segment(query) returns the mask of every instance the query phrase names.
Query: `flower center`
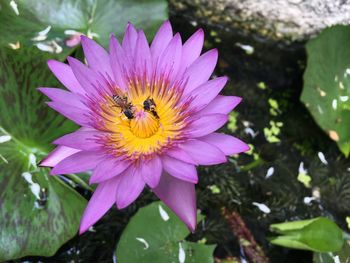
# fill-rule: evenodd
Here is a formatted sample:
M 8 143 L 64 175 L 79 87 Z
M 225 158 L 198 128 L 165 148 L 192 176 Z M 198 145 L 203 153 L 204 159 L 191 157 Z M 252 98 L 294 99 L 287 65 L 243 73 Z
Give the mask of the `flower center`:
M 102 119 L 98 122 L 99 128 L 109 134 L 104 139 L 103 143 L 107 151 L 117 157 L 122 156 L 132 160 L 137 160 L 142 156 L 147 156 L 160 153 L 183 138 L 183 129 L 186 127 L 189 114 L 186 110 L 188 106 L 180 100 L 181 96 L 181 92 L 175 87 L 169 87 L 167 83 L 161 81 L 150 84 L 130 83 L 128 91 L 123 93 L 119 90 L 113 91 L 112 95 L 108 95 L 99 104 L 99 112 Z
M 137 108 L 135 112 L 134 116 L 135 117 L 130 120 L 130 129 L 133 134 L 137 137 L 142 138 L 148 138 L 152 136 L 156 133 L 159 128 L 160 124 L 159 123 L 159 119 L 154 116 L 151 112 L 146 111 L 143 109 L 137 109 L 140 107 L 135 107 Z

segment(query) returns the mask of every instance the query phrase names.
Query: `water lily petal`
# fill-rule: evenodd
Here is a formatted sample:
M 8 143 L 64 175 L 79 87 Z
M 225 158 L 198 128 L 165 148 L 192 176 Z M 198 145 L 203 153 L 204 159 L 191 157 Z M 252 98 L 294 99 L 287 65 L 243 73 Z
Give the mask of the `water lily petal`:
M 224 96 L 218 95 L 215 99 L 210 102 L 209 105 L 204 108 L 204 109 L 197 113 L 198 116 L 201 116 L 213 114 L 227 114 L 230 112 L 241 102 L 242 98 L 234 96 Z
M 195 183 L 195 185 L 198 181 L 198 177 L 196 169 L 194 165 L 186 163 L 168 156 L 162 156 L 162 162 L 164 170 L 171 175 L 177 178 L 191 183 Z
M 192 91 L 189 95 L 192 99 L 190 106 L 190 109 L 194 109 L 198 111 L 202 109 L 209 104 L 212 100 L 216 98 L 220 91 L 223 89 L 227 82 L 228 78 L 226 77 L 219 77 L 212 80 L 206 82 L 198 87 Z
M 162 164 L 161 159 L 157 156 L 156 156 L 152 158 L 153 159 L 143 161 L 140 165 L 139 172 L 142 176 L 145 182 L 152 188 L 156 187 L 158 185 L 162 172 Z
M 141 193 L 145 185 L 145 183 L 140 172 L 133 167 L 129 167 L 124 173 L 117 177 L 120 177 L 120 183 L 117 191 L 116 200 L 116 204 L 118 208 L 118 209 L 122 209 L 126 207 L 134 201 Z
M 84 103 L 85 100 L 83 96 L 79 94 L 73 93 L 62 89 L 56 88 L 52 88 L 42 87 L 37 89 L 40 91 L 53 101 L 67 104 L 86 110 L 88 110 L 87 106 Z
M 160 56 L 162 59 L 158 61 L 157 66 L 157 72 L 162 74 L 162 76 L 167 76 L 170 80 L 174 80 L 180 67 L 181 63 L 182 44 L 180 34 L 177 33 L 169 43 L 169 44 L 164 51 Z
M 80 225 L 79 233 L 82 234 L 100 219 L 110 208 L 114 203 L 116 199 L 116 193 L 119 183 L 120 178 L 114 178 L 107 181 L 103 182 L 98 185 L 87 206 L 82 217 Z
M 193 140 L 189 140 L 179 145 L 179 147 L 187 152 L 198 164 L 205 165 L 211 165 L 223 163 L 227 161 L 225 154 L 220 150 L 216 147 L 203 141 L 202 141 L 194 139 Z
M 47 105 L 61 114 L 67 118 L 82 126 L 89 126 L 89 122 L 88 113 L 87 111 L 77 107 L 72 106 L 68 104 L 57 102 L 47 102 Z
M 196 165 L 198 165 L 198 163 L 194 161 L 192 157 L 185 151 L 182 149 L 178 147 L 174 147 L 170 149 L 165 153 L 169 156 L 184 162 Z
M 153 192 L 187 225 L 190 231 L 194 231 L 196 227 L 197 221 L 196 200 L 195 189 L 194 184 L 176 178 L 166 173 L 163 173 L 160 181 L 157 187 L 153 189 Z
M 171 25 L 169 21 L 165 21 L 159 29 L 154 38 L 151 45 L 151 51 L 152 57 L 154 64 L 158 63 L 157 62 L 159 57 L 168 45 L 169 43 L 173 37 L 173 33 Z
M 130 59 L 133 60 L 135 55 L 136 47 L 136 46 L 138 35 L 137 31 L 130 21 L 126 26 L 125 33 L 122 43 L 122 47 L 128 56 L 130 56 Z
M 147 77 L 148 81 L 151 81 L 152 65 L 151 54 L 149 46 L 145 35 L 143 31 L 141 29 L 138 33 L 138 36 L 136 44 L 135 59 L 135 70 L 137 75 L 140 76 L 144 76 L 145 72 Z
M 80 151 L 72 155 L 71 155 L 64 159 L 55 166 L 51 171 L 51 175 L 64 174 L 75 173 L 84 172 L 88 170 L 94 169 L 96 166 L 101 160 L 101 154 L 97 152 Z
M 250 148 L 247 144 L 240 140 L 232 136 L 220 133 L 213 133 L 206 136 L 197 139 L 208 143 L 215 146 L 225 153 L 226 155 L 230 155 L 237 154 L 239 153 L 248 151 Z
M 188 135 L 193 138 L 200 137 L 207 135 L 215 131 L 224 125 L 227 121 L 228 120 L 228 116 L 223 114 L 211 114 L 213 115 L 208 115 L 202 116 L 196 119 L 189 125 L 188 130 Z
M 40 166 L 52 167 L 56 165 L 64 159 L 80 151 L 79 149 L 76 149 L 64 146 L 57 146 L 47 157 L 40 162 Z
M 208 51 L 195 60 L 191 66 L 186 70 L 184 74 L 184 78 L 188 78 L 188 80 L 184 93 L 188 94 L 200 85 L 207 81 L 209 79 L 213 72 L 217 62 L 218 56 L 218 51 L 215 49 L 213 49 Z
M 94 170 L 92 175 L 90 178 L 89 183 L 91 184 L 96 183 L 100 183 L 107 180 L 111 179 L 111 178 L 121 174 L 123 172 L 130 166 L 130 162 L 128 162 L 124 160 L 119 160 L 115 158 L 107 158 L 102 161 L 98 164 Z
M 183 48 L 182 57 L 182 61 L 181 65 L 185 68 L 189 66 L 199 57 L 203 47 L 204 41 L 204 34 L 203 29 L 199 29 L 184 43 Z
M 118 87 L 124 91 L 128 90 L 127 89 L 127 81 L 126 81 L 122 65 L 126 66 L 128 63 L 125 62 L 123 58 L 124 52 L 121 46 L 115 36 L 111 35 L 110 40 L 109 46 L 110 50 L 110 62 L 112 69 L 114 79 Z
M 101 148 L 101 144 L 99 144 L 97 140 L 98 140 L 99 136 L 103 135 L 103 133 L 99 131 L 95 130 L 85 131 L 78 130 L 78 131 L 68 134 L 65 135 L 57 139 L 53 142 L 55 144 L 62 145 L 70 147 L 77 149 L 89 151 L 97 150 Z
M 105 49 L 91 39 L 83 35 L 81 37 L 81 41 L 85 56 L 89 66 L 92 69 L 96 72 L 102 73 L 103 75 L 111 77 L 113 76 L 112 71 L 110 64 L 110 61 L 109 56 Z
M 99 96 L 97 90 L 99 86 L 98 83 L 104 83 L 104 80 L 96 73 L 81 62 L 78 60 L 72 57 L 68 57 L 67 59 L 69 63 L 76 78 L 87 93 L 95 96 Z
M 83 89 L 78 81 L 75 76 L 70 66 L 64 63 L 54 60 L 49 60 L 47 63 L 50 69 L 57 78 L 66 88 L 75 93 L 80 94 L 84 94 L 86 93 L 84 89 Z

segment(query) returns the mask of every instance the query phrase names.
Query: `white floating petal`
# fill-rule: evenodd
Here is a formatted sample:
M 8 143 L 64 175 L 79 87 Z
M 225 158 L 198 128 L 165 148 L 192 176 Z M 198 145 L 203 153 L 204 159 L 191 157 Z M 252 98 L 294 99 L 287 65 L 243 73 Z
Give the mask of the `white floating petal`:
M 43 30 L 39 32 L 38 31 L 38 35 L 43 36 L 48 34 L 51 29 L 51 26 L 46 27 L 44 30 Z
M 159 207 L 159 212 L 161 217 L 164 221 L 168 221 L 169 220 L 169 216 L 167 212 L 163 209 L 161 205 L 157 206 Z
M 343 102 L 344 102 L 348 101 L 349 97 L 350 96 L 340 96 L 340 100 Z
M 2 143 L 10 141 L 12 137 L 9 135 L 3 135 L 1 136 L 0 137 L 0 143 Z
M 32 177 L 32 175 L 28 172 L 23 172 L 21 176 L 30 184 L 33 184 Z
M 303 202 L 305 203 L 303 204 L 310 205 L 312 201 L 316 200 L 316 198 L 314 197 L 304 197 Z
M 337 108 L 337 100 L 335 99 L 333 99 L 332 103 L 332 107 L 335 111 Z
M 30 185 L 31 192 L 32 192 L 34 196 L 38 199 L 40 199 L 40 185 L 36 183 L 34 183 Z
M 29 162 L 35 169 L 37 167 L 36 158 L 36 156 L 32 153 L 30 153 L 29 156 Z
M 328 161 L 326 160 L 325 156 L 322 152 L 318 152 L 318 156 L 320 160 L 323 164 L 328 165 Z
M 274 167 L 270 167 L 267 171 L 265 178 L 266 179 L 270 177 L 274 174 Z
M 253 202 L 252 204 L 258 207 L 262 212 L 267 214 L 271 212 L 271 209 L 269 207 L 262 203 Z
M 138 240 L 140 242 L 144 244 L 144 250 L 147 250 L 149 248 L 149 244 L 148 243 L 145 239 L 137 237 L 136 236 L 136 240 Z
M 304 163 L 302 162 L 301 161 L 299 166 L 298 173 L 301 174 L 307 174 L 307 171 L 304 167 Z
M 19 12 L 17 4 L 14 0 L 11 0 L 10 3 L 11 8 L 12 8 L 16 15 L 19 15 Z
M 179 263 L 184 263 L 186 258 L 185 250 L 183 248 L 181 243 L 179 243 L 179 253 L 178 255 Z

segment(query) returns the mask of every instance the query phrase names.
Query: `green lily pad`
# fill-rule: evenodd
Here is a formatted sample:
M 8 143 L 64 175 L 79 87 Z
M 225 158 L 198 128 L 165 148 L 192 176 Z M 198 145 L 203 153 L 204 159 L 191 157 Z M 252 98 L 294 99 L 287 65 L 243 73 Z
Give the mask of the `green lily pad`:
M 344 243 L 342 230 L 332 221 L 326 218 L 320 217 L 308 220 L 304 220 L 274 224 L 270 226 L 270 230 L 281 235 L 271 238 L 270 242 L 273 244 L 291 248 L 301 249 L 319 252 L 335 252 L 340 250 Z
M 73 237 L 77 232 L 81 216 L 87 201 L 73 189 L 65 184 L 57 177 L 48 176 L 48 169 L 37 167 L 37 163 L 43 158 L 52 147 L 50 142 L 62 134 L 77 129 L 75 125 L 48 108 L 44 101 L 48 100 L 36 89 L 39 85 L 58 86 L 57 82 L 46 66 L 47 57 L 41 52 L 34 48 L 28 49 L 23 48 L 16 50 L 0 49 L 0 188 L 0 261 L 9 260 L 29 255 L 49 256 L 54 254 L 62 244 Z
M 334 253 L 314 253 L 313 258 L 313 262 L 316 263 L 329 263 L 346 262 L 350 262 L 350 246 L 348 242 L 346 242 L 340 251 L 338 251 Z
M 142 208 L 132 217 L 124 231 L 119 241 L 116 253 L 118 262 L 132 262 L 136 263 L 141 262 L 157 262 L 161 263 L 170 262 L 187 262 L 206 263 L 213 262 L 213 252 L 216 246 L 190 242 L 183 240 L 188 236 L 190 232 L 181 220 L 168 208 L 161 202 L 155 202 Z M 203 216 L 198 219 L 201 220 Z
M 309 41 L 306 46 L 308 58 L 307 59 L 307 67 L 304 76 L 304 85 L 301 100 L 306 106 L 320 127 L 337 143 L 339 148 L 346 157 L 350 152 L 350 59 L 350 26 L 336 26 L 324 30 L 318 37 Z
M 0 5 L 1 9 L 0 16 L 1 27 L 0 28 L 0 45 L 14 45 L 18 42 L 22 45 L 31 45 L 40 43 L 54 47 L 53 53 L 58 52 L 62 49 L 63 54 L 67 54 L 72 51 L 66 45 L 65 41 L 72 37 L 72 33 L 79 32 L 95 39 L 103 45 L 107 47 L 110 33 L 115 33 L 119 38 L 123 35 L 125 26 L 129 21 L 134 23 L 136 27 L 141 27 L 145 30 L 147 35 L 151 37 L 162 22 L 168 18 L 167 11 L 167 0 L 136 0 L 132 1 L 126 0 L 67 0 L 63 1 L 59 0 L 17 0 L 15 1 L 3 1 Z M 45 32 L 48 27 L 51 27 L 49 31 Z M 48 37 L 44 39 L 43 35 Z M 56 41 L 54 45 L 52 41 Z

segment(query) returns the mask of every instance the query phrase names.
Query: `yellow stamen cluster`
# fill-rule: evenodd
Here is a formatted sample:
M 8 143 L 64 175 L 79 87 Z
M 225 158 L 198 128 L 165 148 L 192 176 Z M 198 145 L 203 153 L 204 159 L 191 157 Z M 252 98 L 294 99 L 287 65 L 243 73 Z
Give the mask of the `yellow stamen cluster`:
M 184 113 L 184 105 L 179 104 L 181 93 L 174 88 L 169 89 L 165 83 L 156 83 L 145 87 L 137 83 L 130 83 L 128 92 L 123 95 L 127 97 L 129 102 L 133 105 L 133 118 L 129 119 L 126 117 L 121 108 L 115 105 L 114 101 L 109 98 L 106 99 L 107 103 L 100 105 L 103 109 L 104 129 L 110 134 L 105 143 L 114 154 L 133 159 L 141 156 L 146 156 L 158 153 L 165 149 L 176 140 L 181 139 L 181 132 L 186 124 L 184 120 L 186 116 Z M 144 109 L 144 101 L 150 98 L 154 100 L 157 116 L 153 113 Z

